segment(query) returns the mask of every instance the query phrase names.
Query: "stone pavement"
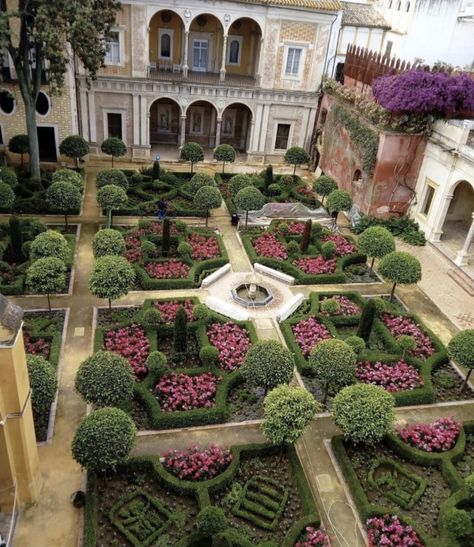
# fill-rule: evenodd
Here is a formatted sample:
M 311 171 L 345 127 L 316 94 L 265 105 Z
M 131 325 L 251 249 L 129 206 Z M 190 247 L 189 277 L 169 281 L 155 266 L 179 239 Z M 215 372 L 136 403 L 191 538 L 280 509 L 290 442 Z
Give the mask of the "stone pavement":
M 83 476 L 79 467 L 71 457 L 70 444 L 76 428 L 87 410 L 74 389 L 74 379 L 78 366 L 92 351 L 94 306 L 104 306 L 105 302 L 95 298 L 88 292 L 88 279 L 94 261 L 90 242 L 104 220 L 97 206 L 95 196 L 95 175 L 98 169 L 111 166 L 109 162 L 94 161 L 87 166 L 87 183 L 82 216 L 71 217 L 71 223 L 80 223 L 82 227 L 76 252 L 75 273 L 72 295 L 55 296 L 51 300 L 54 307 L 71 309 L 64 344 L 62 372 L 59 382 L 59 396 L 53 439 L 49 445 L 39 447 L 40 464 L 43 481 L 41 497 L 36 505 L 25 510 L 20 518 L 15 538 L 15 547 L 76 547 L 79 538 L 80 512 L 69 503 L 70 494 L 81 486 Z M 308 479 L 319 504 L 321 515 L 331 537 L 333 546 L 356 547 L 365 543 L 364 535 L 346 492 L 343 482 L 337 473 L 327 445 L 336 428 L 328 415 L 319 415 L 305 435 L 298 448 Z M 451 287 L 444 269 L 426 257 L 425 249 L 416 248 L 415 253 L 424 263 L 424 278 L 419 287 L 399 288 L 396 293 L 412 309 L 447 343 L 456 330 L 456 318 L 468 301 Z M 193 443 L 205 444 L 217 441 L 224 444 L 255 442 L 262 439 L 258 422 L 243 424 L 225 425 L 141 434 L 138 439 L 134 454 L 162 453 L 168 448 L 183 447 Z M 210 218 L 210 227 L 218 228 L 224 239 L 233 271 L 251 271 L 250 263 L 238 239 L 224 205 Z M 433 419 L 442 415 L 453 415 L 460 419 L 474 417 L 473 401 L 468 402 L 401 409 L 397 410 L 398 418 L 413 421 Z M 119 305 L 140 305 L 145 298 L 197 295 L 203 300 L 209 292 L 201 289 L 168 291 L 133 291 L 114 304 Z M 362 285 L 326 285 L 291 287 L 292 292 L 302 292 L 306 295 L 315 290 L 329 290 L 342 291 L 355 288 L 363 294 L 386 294 L 390 288 L 382 283 Z M 254 321 L 260 339 L 283 339 L 274 319 L 262 318 Z M 13 297 L 14 301 L 26 309 L 34 309 L 45 305 L 44 297 Z M 116 222 L 130 224 L 137 220 L 120 217 Z M 216 165 L 204 165 L 198 170 L 215 171 Z M 61 218 L 45 216 L 46 222 L 61 222 Z M 442 312 L 438 309 L 429 296 L 442 305 Z M 191 219 L 190 223 L 203 222 L 198 219 Z M 137 168 L 132 164 L 126 166 Z

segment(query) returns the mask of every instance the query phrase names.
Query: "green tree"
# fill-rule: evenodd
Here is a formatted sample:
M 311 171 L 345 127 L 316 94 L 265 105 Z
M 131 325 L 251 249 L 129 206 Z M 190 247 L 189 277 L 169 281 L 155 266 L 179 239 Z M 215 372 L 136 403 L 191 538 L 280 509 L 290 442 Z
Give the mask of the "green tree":
M 393 396 L 382 388 L 371 384 L 355 384 L 344 388 L 337 394 L 333 400 L 331 408 L 334 422 L 343 432 L 345 436 L 355 443 L 364 443 L 368 445 L 376 444 L 382 440 L 383 436 L 387 434 L 392 430 L 393 422 L 395 417 Z
M 337 217 L 339 212 L 343 211 L 347 211 L 351 208 L 352 204 L 352 198 L 348 192 L 343 190 L 335 190 L 328 195 L 326 204 L 327 208 L 334 217 L 335 227 L 337 224 Z
M 95 258 L 110 255 L 122 256 L 125 252 L 125 241 L 123 236 L 120 231 L 108 228 L 105 228 L 96 233 L 93 239 L 92 244 L 94 255 Z
M 97 193 L 97 201 L 99 206 L 106 211 L 107 217 L 107 228 L 112 228 L 112 212 L 119 209 L 128 203 L 128 198 L 126 192 L 121 188 L 113 184 L 109 184 L 99 189 Z
M 201 187 L 206 186 L 217 186 L 212 176 L 204 173 L 195 173 L 190 180 L 190 192 L 194 195 Z
M 316 378 L 321 382 L 324 387 L 323 402 L 321 403 L 326 404 L 329 389 L 336 391 L 355 382 L 356 355 L 351 347 L 342 340 L 334 339 L 322 340 L 312 350 L 309 357 L 309 364 Z
M 364 339 L 356 335 L 353 335 L 346 338 L 345 338 L 344 342 L 352 348 L 356 355 L 358 355 L 363 351 L 365 350 L 366 346 Z
M 239 210 L 244 210 L 246 213 L 246 217 L 245 228 L 247 228 L 248 220 L 248 215 L 249 211 L 258 210 L 264 206 L 266 201 L 264 196 L 256 187 L 250 186 L 252 187 L 246 187 L 240 190 L 235 197 L 235 202 Z
M 159 351 L 151 351 L 146 360 L 146 366 L 151 377 L 156 381 L 161 377 L 166 374 L 168 370 L 167 363 L 167 358 L 165 354 Z
M 82 196 L 77 187 L 70 183 L 66 182 L 54 182 L 48 189 L 46 193 L 46 201 L 51 208 L 59 210 L 63 212 L 65 219 L 66 230 L 68 227 L 68 213 L 72 210 L 80 209 L 82 200 Z
M 23 235 L 21 222 L 18 217 L 12 215 L 9 219 L 9 226 L 10 246 L 15 262 L 19 263 L 23 262 L 25 258 L 22 251 L 23 245 Z
M 193 314 L 194 320 L 198 321 L 202 321 L 205 322 L 209 318 L 210 312 L 210 311 L 207 305 L 205 304 L 199 303 L 201 304 L 196 304 L 193 309 Z
M 101 407 L 109 406 L 120 407 L 125 406 L 131 401 L 135 379 L 132 369 L 127 359 L 115 353 L 108 351 L 99 351 L 82 362 L 79 367 L 75 380 L 75 388 L 86 402 Z
M 188 142 L 183 145 L 181 150 L 180 157 L 181 160 L 188 161 L 191 163 L 191 173 L 193 173 L 193 168 L 194 164 L 200 161 L 204 161 L 204 152 L 202 147 L 198 143 L 192 142 Z
M 162 239 L 161 245 L 162 249 L 162 254 L 165 258 L 168 254 L 170 249 L 171 241 L 171 224 L 170 219 L 166 217 L 163 222 Z
M 474 329 L 467 329 L 462 331 L 461 331 L 454 336 L 449 343 L 447 349 L 449 357 L 459 365 L 469 370 L 461 389 L 461 393 L 466 387 L 471 373 L 474 368 Z
M 294 146 L 289 148 L 286 152 L 284 158 L 285 162 L 289 164 L 294 166 L 293 174 L 293 178 L 297 177 L 296 176 L 296 169 L 299 165 L 308 163 L 310 159 L 308 154 L 303 147 Z
M 62 234 L 55 230 L 48 230 L 37 235 L 33 241 L 30 248 L 30 259 L 34 261 L 40 258 L 51 257 L 59 258 L 61 261 L 66 262 L 69 254 L 69 247 L 66 239 Z
M 337 182 L 331 177 L 326 175 L 322 175 L 313 181 L 313 191 L 317 193 L 318 195 L 322 197 L 321 203 L 324 204 L 324 198 L 333 192 L 333 191 L 338 189 Z
M 118 256 L 104 256 L 97 259 L 89 280 L 89 289 L 95 297 L 108 299 L 109 309 L 109 313 L 111 313 L 111 301 L 126 295 L 134 286 L 135 280 L 135 271 L 133 267 L 124 257 Z
M 61 154 L 76 160 L 76 167 L 79 168 L 79 162 L 81 158 L 88 154 L 90 149 L 89 144 L 82 136 L 78 135 L 72 135 L 67 137 L 61 142 L 59 150 Z
M 311 240 L 312 228 L 312 221 L 313 220 L 309 219 L 305 222 L 304 232 L 303 232 L 300 244 L 300 248 L 302 253 L 306 253 L 308 249 Z
M 2 182 L 8 184 L 12 189 L 15 188 L 18 184 L 18 179 L 15 171 L 12 169 L 8 167 L 4 166 L 0 166 L 0 182 Z
M 112 169 L 114 166 L 114 157 L 121 157 L 127 154 L 127 148 L 124 142 L 120 138 L 116 137 L 110 137 L 103 141 L 101 146 L 101 150 L 103 153 L 111 156 L 112 164 Z
M 365 304 L 362 310 L 360 318 L 357 332 L 357 336 L 363 339 L 367 343 L 368 343 L 372 330 L 375 317 L 377 310 L 377 305 L 374 299 L 369 299 Z
M 266 167 L 265 172 L 264 180 L 265 184 L 265 189 L 267 189 L 269 185 L 273 184 L 274 182 L 273 168 L 271 164 L 270 164 Z
M 54 367 L 41 355 L 27 355 L 27 366 L 29 379 L 31 390 L 31 396 L 32 408 L 35 422 L 39 423 L 41 419 L 49 415 L 51 405 L 54 400 L 57 388 L 57 381 Z
M 66 281 L 66 267 L 63 261 L 55 257 L 45 257 L 34 261 L 27 270 L 26 277 L 26 284 L 34 293 L 47 295 L 48 308 L 51 315 L 51 311 L 50 294 L 59 293 L 65 289 Z
M 211 542 L 214 536 L 225 530 L 228 526 L 228 521 L 222 508 L 214 506 L 208 505 L 201 510 L 196 519 L 196 525 L 199 531 L 207 538 L 211 538 Z
M 372 259 L 369 273 L 372 274 L 374 262 L 375 258 L 380 258 L 394 251 L 395 251 L 395 240 L 392 234 L 385 228 L 381 226 L 373 226 L 366 229 L 359 237 L 357 242 L 359 251 Z
M 52 183 L 60 182 L 64 182 L 69 183 L 76 187 L 82 195 L 85 187 L 85 183 L 84 179 L 80 173 L 71 169 L 66 168 L 62 168 L 55 171 L 52 176 Z
M 9 151 L 13 153 L 20 154 L 21 158 L 21 167 L 23 167 L 23 155 L 29 152 L 29 139 L 28 135 L 23 134 L 19 134 L 14 136 L 9 140 L 8 147 Z M 0 31 L 0 37 L 1 35 L 1 29 Z
M 225 162 L 232 163 L 235 161 L 236 154 L 235 150 L 231 145 L 225 144 L 220 144 L 214 151 L 214 160 L 222 162 L 222 174 L 224 174 L 225 168 Z
M 175 353 L 180 354 L 185 354 L 187 351 L 187 318 L 185 310 L 183 306 L 180 306 L 177 311 L 175 316 L 174 323 L 174 328 L 173 345 Z
M 153 163 L 152 170 L 152 180 L 154 181 L 160 179 L 161 169 L 159 161 L 155 160 Z
M 94 411 L 83 419 L 76 431 L 72 443 L 72 456 L 85 469 L 90 472 L 104 473 L 115 470 L 118 465 L 126 460 L 135 443 L 136 437 L 136 428 L 131 417 L 122 410 L 114 407 L 106 407 Z
M 0 182 L 0 208 L 8 210 L 12 208 L 15 200 L 15 194 L 11 186 L 3 182 Z
M 248 175 L 242 174 L 238 174 L 230 178 L 229 183 L 229 190 L 234 198 L 240 190 L 244 188 L 253 186 L 252 179 Z
M 251 345 L 245 357 L 244 365 L 241 369 L 244 378 L 247 383 L 254 386 L 264 388 L 265 392 L 281 384 L 288 384 L 293 376 L 294 366 L 294 358 L 290 351 L 279 343 L 272 340 L 265 340 Z
M 220 192 L 217 187 L 209 186 L 202 186 L 196 193 L 194 197 L 193 204 L 198 210 L 202 210 L 206 211 L 206 229 L 208 226 L 208 222 L 210 208 L 211 209 L 219 208 L 222 202 L 222 197 Z
M 441 513 L 441 525 L 444 529 L 451 537 L 458 538 L 472 534 L 473 530 L 472 517 L 468 511 L 454 507 L 450 507 Z
M 36 102 L 43 83 L 45 70 L 47 73 L 49 87 L 53 93 L 59 94 L 63 88 L 72 50 L 90 77 L 95 78 L 97 70 L 102 66 L 106 51 L 106 40 L 110 36 L 111 28 L 115 21 L 115 16 L 122 4 L 116 0 L 82 0 L 78 2 L 64 2 L 64 0 L 51 0 L 47 2 L 19 0 L 15 3 L 8 3 L 7 9 L 0 11 L 0 41 L 11 57 L 16 73 L 25 109 L 27 134 L 29 139 L 30 173 L 33 178 L 40 178 L 39 146 L 36 119 Z M 34 68 L 31 67 L 34 58 Z
M 392 282 L 393 284 L 390 297 L 390 301 L 392 303 L 395 290 L 397 284 L 411 284 L 419 282 L 422 276 L 421 265 L 418 259 L 412 255 L 408 253 L 400 251 L 394 251 L 382 257 L 379 264 L 378 270 L 382 277 Z
M 279 444 L 283 445 L 287 444 L 292 445 L 301 437 L 306 429 L 310 424 L 316 413 L 321 410 L 321 406 L 306 389 L 299 387 L 290 387 L 287 385 L 280 385 L 269 392 L 264 401 L 264 419 L 262 425 L 262 430 L 265 438 L 275 445 Z
M 96 177 L 96 188 L 99 189 L 107 185 L 115 185 L 120 187 L 125 191 L 127 191 L 129 187 L 129 183 L 127 178 L 123 171 L 119 169 L 103 169 L 99 171 Z

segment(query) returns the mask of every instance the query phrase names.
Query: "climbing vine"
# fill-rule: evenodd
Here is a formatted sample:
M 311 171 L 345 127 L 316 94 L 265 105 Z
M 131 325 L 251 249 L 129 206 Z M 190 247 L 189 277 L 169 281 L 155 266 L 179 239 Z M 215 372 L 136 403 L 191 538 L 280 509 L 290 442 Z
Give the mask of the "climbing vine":
M 375 166 L 379 142 L 379 138 L 376 132 L 369 128 L 347 112 L 348 111 L 339 105 L 335 105 L 332 110 L 333 116 L 335 122 L 343 125 L 348 131 L 351 139 L 361 151 L 364 170 L 368 173 L 372 174 Z

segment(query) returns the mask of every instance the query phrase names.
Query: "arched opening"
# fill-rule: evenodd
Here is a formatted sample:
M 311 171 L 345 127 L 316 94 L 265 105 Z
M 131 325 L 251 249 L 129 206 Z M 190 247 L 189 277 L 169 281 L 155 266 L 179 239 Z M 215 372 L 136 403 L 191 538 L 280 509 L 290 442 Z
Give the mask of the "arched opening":
M 180 110 L 179 106 L 174 100 L 167 98 L 161 98 L 154 101 L 150 108 L 150 144 L 179 144 L 180 114 Z
M 188 59 L 189 71 L 199 73 L 205 72 L 210 73 L 218 73 L 221 67 L 222 51 L 224 45 L 222 24 L 214 15 L 208 14 L 201 14 L 194 18 L 190 26 L 188 45 Z
M 149 28 L 149 75 L 153 76 L 154 73 L 161 72 L 180 73 L 184 60 L 184 25 L 182 19 L 173 11 L 166 9 L 154 14 L 150 21 Z
M 353 176 L 353 179 L 352 179 L 354 183 L 358 182 L 362 177 L 362 173 L 360 169 L 356 169 Z
M 232 75 L 246 76 L 256 78 L 258 67 L 258 60 L 260 56 L 260 52 L 262 32 L 259 25 L 253 20 L 246 17 L 238 19 L 232 23 L 229 29 L 228 34 L 226 58 L 226 73 Z
M 252 117 L 252 113 L 249 107 L 244 104 L 238 103 L 227 106 L 222 115 L 220 144 L 228 144 L 234 147 L 237 151 L 244 152 L 248 150 L 250 143 L 250 132 Z
M 213 148 L 215 146 L 216 138 L 217 116 L 217 111 L 214 105 L 206 101 L 196 101 L 187 107 L 186 115 L 185 138 L 186 142 L 190 141 L 199 143 L 201 146 Z

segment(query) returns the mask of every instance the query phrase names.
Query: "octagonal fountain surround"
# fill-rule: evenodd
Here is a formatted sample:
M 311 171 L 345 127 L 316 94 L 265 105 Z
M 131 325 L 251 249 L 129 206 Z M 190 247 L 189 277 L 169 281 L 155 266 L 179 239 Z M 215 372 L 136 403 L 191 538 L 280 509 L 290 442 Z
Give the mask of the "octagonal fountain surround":
M 238 304 L 248 308 L 261 307 L 265 306 L 271 302 L 274 298 L 271 289 L 265 286 L 261 277 L 255 273 L 252 273 L 247 276 L 239 285 L 231 289 L 232 299 Z

